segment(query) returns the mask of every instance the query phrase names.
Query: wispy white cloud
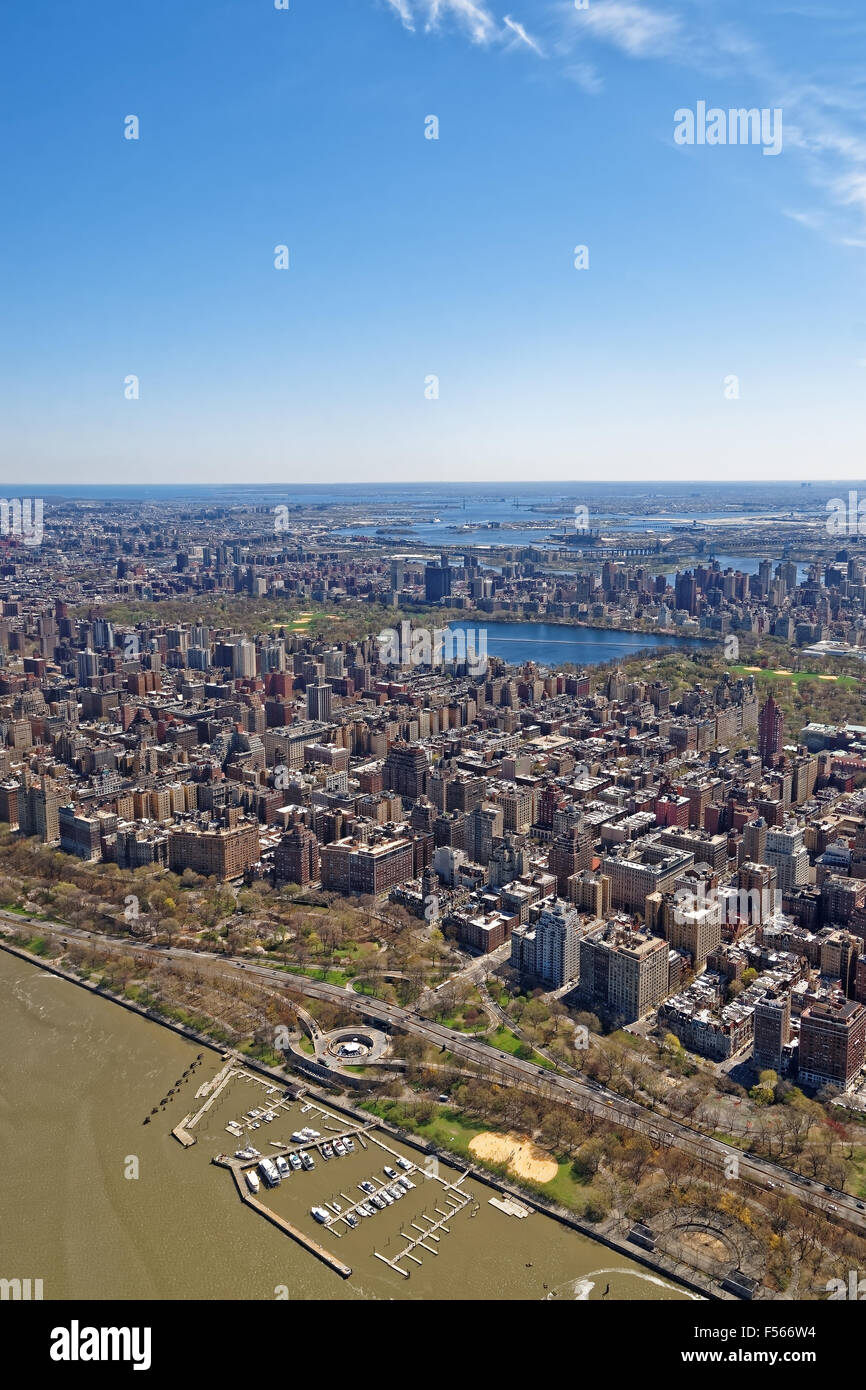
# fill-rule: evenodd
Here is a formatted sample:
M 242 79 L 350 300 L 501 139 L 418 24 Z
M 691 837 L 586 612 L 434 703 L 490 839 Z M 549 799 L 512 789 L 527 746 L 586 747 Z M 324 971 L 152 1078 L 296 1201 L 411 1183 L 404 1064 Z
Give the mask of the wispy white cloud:
M 529 36 L 524 26 L 507 15 L 504 18 L 504 24 L 516 35 L 517 39 L 529 47 L 540 56 L 544 56 L 541 48 L 537 42 Z
M 805 58 L 782 67 L 748 29 L 719 14 L 718 7 L 689 0 L 591 0 L 585 9 L 576 9 L 572 0 L 550 0 L 532 26 L 541 32 L 530 35 L 522 21 L 508 14 L 500 18 L 491 7 L 495 0 L 386 0 L 406 28 L 430 33 L 452 26 L 483 47 L 518 50 L 557 60 L 550 66 L 587 95 L 597 96 L 604 88 L 604 64 L 594 62 L 598 54 L 613 50 L 631 60 L 661 63 L 691 73 L 717 88 L 721 82 L 751 87 L 756 95 L 749 104 L 784 110 L 784 152 L 799 164 L 817 206 L 804 212 L 779 208 L 781 214 L 835 243 L 860 248 L 866 241 L 866 83 L 854 63 L 844 69 L 847 40 L 842 40 L 842 55 L 827 79 L 820 70 L 807 70 L 809 47 Z M 810 0 L 781 0 L 780 12 L 797 13 L 814 25 L 824 23 L 828 34 L 838 38 L 838 24 L 851 18 L 847 12 L 827 10 Z
M 420 28 L 426 33 L 441 31 L 450 23 L 468 35 L 472 42 L 484 46 L 498 44 L 529 48 L 539 56 L 544 56 L 541 46 L 527 31 L 523 23 L 507 15 L 500 23 L 484 0 L 387 0 L 387 4 L 398 16 L 406 29 L 413 32 Z
M 429 15 L 427 25 L 428 30 L 437 27 L 441 17 L 450 13 L 469 33 L 474 42 L 485 44 L 494 40 L 498 31 L 497 23 L 487 9 L 471 0 L 428 0 Z
M 609 42 L 631 57 L 667 56 L 673 51 L 682 34 L 682 23 L 676 15 L 626 0 L 594 0 L 586 10 L 576 12 L 579 22 L 591 36 Z
M 400 18 L 405 27 L 410 31 L 414 31 L 414 26 L 412 12 L 410 8 L 409 0 L 387 0 L 387 2 Z
M 602 90 L 604 85 L 602 79 L 597 71 L 591 64 L 584 62 L 570 64 L 563 69 L 564 77 L 573 82 L 589 95 L 598 95 Z
M 820 230 L 824 224 L 825 218 L 823 213 L 814 211 L 807 211 L 807 212 L 783 209 L 783 215 L 795 222 L 811 230 Z

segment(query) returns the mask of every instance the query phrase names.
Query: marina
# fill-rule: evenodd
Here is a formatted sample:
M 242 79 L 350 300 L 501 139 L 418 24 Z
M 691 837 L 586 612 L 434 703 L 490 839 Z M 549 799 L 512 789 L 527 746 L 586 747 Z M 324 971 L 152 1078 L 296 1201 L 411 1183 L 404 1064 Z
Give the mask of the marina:
M 63 1131 L 65 1164 L 87 1178 L 77 1185 L 74 1202 L 64 1183 L 0 1190 L 4 1252 L 11 1264 L 52 1268 L 45 1298 L 274 1299 L 274 1289 L 288 1288 L 292 1299 L 489 1299 L 600 1298 L 607 1282 L 619 1299 L 680 1299 L 694 1296 L 629 1259 L 542 1215 L 517 1221 L 489 1204 L 490 1189 L 444 1164 L 442 1175 L 474 1200 L 454 1216 L 441 1183 L 425 1176 L 423 1157 L 369 1122 L 351 1118 L 287 1082 L 278 1086 L 212 1049 L 172 1102 L 176 1113 L 143 1127 L 142 1117 L 201 1052 L 201 1047 L 88 991 L 63 982 L 43 968 L 0 951 L 0 1038 L 7 1058 L 6 1099 L 18 1118 L 14 1126 L 0 1113 L 0 1156 L 10 1167 L 23 1142 L 35 1150 L 52 1147 Z M 277 1187 L 254 1191 L 245 1176 L 265 1154 L 283 1153 L 292 1171 Z M 388 1204 L 379 1194 L 391 1186 L 384 1163 L 416 1186 Z M 316 1144 L 340 1136 L 348 1153 L 322 1164 Z M 194 1146 L 186 1147 L 171 1133 L 192 1109 Z M 255 1108 L 275 1115 L 255 1132 L 243 1117 Z M 124 1173 L 124 1155 L 137 1155 L 142 1177 L 131 1183 Z M 371 1182 L 377 1199 L 368 1216 L 362 1182 Z M 306 1127 L 319 1132 L 301 1147 L 290 1136 Z M 313 1205 L 330 1211 L 326 1226 L 309 1214 Z M 306 1163 L 296 1169 L 289 1155 L 299 1149 Z M 230 1121 L 238 1122 L 240 1137 L 226 1132 Z M 412 1259 L 399 1257 L 417 1239 Z M 411 1278 L 391 1267 L 394 1258 Z M 201 1105 L 220 1090 L 203 1114 Z

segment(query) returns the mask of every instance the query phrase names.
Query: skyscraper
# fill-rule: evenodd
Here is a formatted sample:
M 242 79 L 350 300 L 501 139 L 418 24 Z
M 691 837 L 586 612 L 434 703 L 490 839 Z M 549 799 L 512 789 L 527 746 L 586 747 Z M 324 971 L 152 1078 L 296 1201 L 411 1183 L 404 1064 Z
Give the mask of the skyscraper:
M 332 686 L 326 682 L 321 684 L 311 684 L 307 686 L 307 708 L 308 718 L 325 722 L 331 721 Z
M 320 862 L 318 840 L 314 833 L 306 827 L 298 823 L 284 834 L 274 853 L 275 880 L 279 882 L 284 880 L 305 886 L 318 879 Z
M 768 764 L 782 750 L 783 728 L 783 715 L 770 694 L 760 711 L 758 724 L 759 744 L 759 752 L 763 765 Z
M 450 597 L 451 591 L 451 569 L 444 555 L 439 562 L 429 561 L 425 567 L 425 600 L 429 603 L 438 603 L 444 598 Z

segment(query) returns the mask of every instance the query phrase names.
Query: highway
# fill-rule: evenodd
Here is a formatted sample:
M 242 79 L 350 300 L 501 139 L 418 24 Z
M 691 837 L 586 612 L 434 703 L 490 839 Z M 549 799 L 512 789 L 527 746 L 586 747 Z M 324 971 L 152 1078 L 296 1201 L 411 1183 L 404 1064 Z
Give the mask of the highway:
M 272 989 L 280 986 L 355 1011 L 361 1016 L 420 1037 L 459 1058 L 484 1068 L 486 1074 L 504 1083 L 519 1086 L 546 1099 L 554 1099 L 649 1137 L 655 1145 L 671 1145 L 723 1171 L 736 1158 L 738 1179 L 764 1189 L 772 1188 L 833 1219 L 845 1218 L 850 1227 L 866 1235 L 866 1205 L 848 1194 L 819 1184 L 766 1159 L 752 1155 L 629 1100 L 588 1078 L 556 1073 L 496 1049 L 465 1034 L 420 1017 L 416 1011 L 355 993 L 352 989 L 310 979 L 238 959 L 187 950 L 147 947 L 126 938 L 114 938 L 0 910 L 0 917 L 19 927 L 24 923 L 38 930 L 50 930 L 63 938 L 88 942 L 126 954 L 142 954 L 152 959 L 182 959 L 213 976 L 236 980 L 240 971 L 265 979 Z

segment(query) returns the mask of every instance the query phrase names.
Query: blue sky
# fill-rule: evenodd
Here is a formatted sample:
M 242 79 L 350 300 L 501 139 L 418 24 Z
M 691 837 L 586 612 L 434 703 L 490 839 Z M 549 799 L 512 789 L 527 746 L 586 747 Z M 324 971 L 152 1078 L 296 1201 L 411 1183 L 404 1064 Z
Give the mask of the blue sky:
M 565 0 L 292 0 L 286 12 L 263 0 L 88 0 L 86 7 L 57 1 L 7 8 L 0 19 L 4 72 L 0 105 L 6 200 L 0 227 L 2 483 L 123 480 L 294 482 L 416 479 L 862 478 L 866 389 L 866 77 L 866 14 L 857 3 L 590 0 L 584 11 Z M 782 108 L 783 152 L 768 158 L 758 146 L 676 146 L 675 111 L 708 107 Z M 290 270 L 274 269 L 274 247 L 290 246 Z M 123 139 L 124 117 L 139 117 L 140 140 Z M 573 268 L 575 245 L 589 247 L 589 269 Z M 424 139 L 426 116 L 439 117 L 439 140 Z M 125 378 L 139 377 L 140 399 L 124 399 Z M 425 378 L 439 376 L 439 399 L 425 399 Z M 739 399 L 726 399 L 725 378 L 738 377 Z

